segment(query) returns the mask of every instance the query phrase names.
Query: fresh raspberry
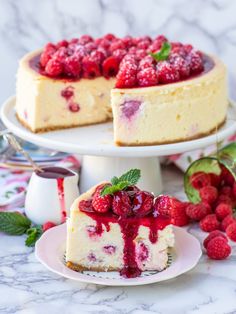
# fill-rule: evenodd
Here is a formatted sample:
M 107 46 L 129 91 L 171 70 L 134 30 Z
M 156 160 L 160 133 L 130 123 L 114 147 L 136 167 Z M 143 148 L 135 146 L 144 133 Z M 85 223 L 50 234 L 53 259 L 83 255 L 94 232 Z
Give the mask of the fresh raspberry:
M 145 191 L 138 191 L 134 196 L 132 204 L 133 205 L 133 209 L 132 209 L 135 215 L 135 216 L 140 217 L 146 216 L 148 214 L 152 211 L 153 205 L 154 196 L 150 193 Z
M 67 75 L 67 76 L 79 78 L 81 74 L 81 64 L 79 60 L 76 56 L 72 55 L 73 56 L 66 57 L 64 63 L 64 71 Z
M 145 50 L 149 47 L 151 42 L 148 40 L 143 40 L 141 41 L 137 44 L 137 48 Z
M 126 49 L 127 49 L 133 46 L 134 45 L 134 41 L 133 37 L 132 37 L 128 35 L 123 38 L 122 39 L 123 43 L 124 42 Z
M 155 215 L 161 215 L 170 217 L 170 209 L 174 206 L 180 202 L 180 201 L 175 198 L 165 195 L 159 195 L 155 200 L 153 207 L 154 207 L 154 211 Z
M 201 56 L 198 51 L 192 50 L 191 51 L 188 55 L 187 59 L 189 63 L 190 69 L 191 74 L 197 74 L 201 73 L 204 69 L 203 62 Z
M 190 53 L 193 49 L 193 46 L 189 44 L 185 44 L 187 45 L 183 45 L 183 47 L 186 52 L 186 53 Z M 199 50 L 198 53 L 201 57 L 202 55 L 200 51 Z
M 218 236 L 209 241 L 208 245 L 207 246 L 207 254 L 209 258 L 216 260 L 221 260 L 225 259 L 229 256 L 231 252 L 231 248 L 227 242 L 227 240 L 220 236 Z
M 226 203 L 232 206 L 232 200 L 228 195 L 220 194 L 218 197 L 216 204 L 217 205 L 221 203 Z
M 68 46 L 69 42 L 66 40 L 62 40 L 58 42 L 56 46 L 57 48 L 58 49 L 62 47 L 66 47 L 65 48 Z
M 56 48 L 54 44 L 48 43 L 44 48 L 44 49 L 40 57 L 40 64 L 44 67 L 46 66 L 48 62 L 52 57 L 55 52 L 56 52 Z
M 128 61 L 125 63 L 123 63 L 123 61 L 125 58 L 122 60 L 123 65 L 120 68 L 116 78 L 116 87 L 119 88 L 127 87 L 127 88 L 135 86 L 137 81 L 137 65 L 134 63 Z
M 137 49 L 135 53 L 136 56 L 139 61 L 141 60 L 146 56 L 147 56 L 146 50 L 142 49 Z
M 131 199 L 132 200 L 136 194 L 137 193 L 141 190 L 136 186 L 134 185 L 135 186 L 130 186 L 125 189 L 125 190 Z
M 110 33 L 109 33 L 107 34 L 103 37 L 103 38 L 107 40 L 112 41 L 116 40 L 116 36 L 114 34 Z
M 122 49 L 118 49 L 114 51 L 112 55 L 118 59 L 120 62 L 126 54 L 127 53 L 126 50 Z
M 124 49 L 126 48 L 125 45 L 122 40 L 117 40 L 113 42 L 112 42 L 109 49 L 111 53 L 118 49 Z
M 80 108 L 79 104 L 76 103 L 72 101 L 70 101 L 68 105 L 69 110 L 74 113 L 79 111 L 80 109 Z
M 128 194 L 124 191 L 119 191 L 114 194 L 113 202 L 112 203 L 112 209 L 114 213 L 121 217 L 126 217 L 131 215 L 132 213 L 132 207 L 130 199 Z
M 68 55 L 68 51 L 67 48 L 63 47 L 61 47 L 54 53 L 53 58 L 54 59 L 55 59 L 63 64 L 65 60 L 65 59 Z
M 170 62 L 179 73 L 179 75 L 181 79 L 185 79 L 185 78 L 189 77 L 190 73 L 190 68 L 188 63 L 184 58 L 177 54 L 172 54 L 170 57 Z
M 96 50 L 98 46 L 93 42 L 89 42 L 91 43 L 87 43 L 84 47 L 87 53 L 90 54 L 91 54 L 91 52 Z
M 204 186 L 206 187 L 202 187 L 199 191 L 200 196 L 202 201 L 206 202 L 210 204 L 214 203 L 216 200 L 218 196 L 218 191 L 215 187 L 211 186 Z
M 220 176 L 214 173 L 210 173 L 208 174 L 210 178 L 210 185 L 214 186 L 214 187 L 218 188 L 220 184 Z
M 151 67 L 150 68 L 146 68 L 138 72 L 137 77 L 138 85 L 142 87 L 155 86 L 157 83 L 158 82 L 157 78 L 157 74 L 155 70 Z
M 202 203 L 198 203 L 200 204 L 189 204 L 186 208 L 186 213 L 188 217 L 194 220 L 199 221 L 209 214 L 209 209 Z
M 224 185 L 233 186 L 233 185 L 235 181 L 235 180 L 232 174 L 226 167 L 222 166 L 221 167 L 221 172 L 220 176 L 222 185 Z
M 53 58 L 49 60 L 45 68 L 46 73 L 50 76 L 52 77 L 56 77 L 63 73 L 63 67 L 62 63 L 56 60 L 53 59 Z
M 109 195 L 101 196 L 101 191 L 103 190 L 104 186 L 104 184 L 102 184 L 97 187 L 96 188 L 93 197 L 92 201 L 92 205 L 95 211 L 101 213 L 103 213 L 108 212 L 111 207 L 112 203 L 112 196 L 108 194 Z
M 232 189 L 232 193 L 235 199 L 236 197 L 236 182 L 234 182 Z
M 89 200 L 81 200 L 78 205 L 79 209 L 80 210 L 84 212 L 94 212 L 94 210 L 92 204 L 92 199 L 87 199 Z
M 235 243 L 236 241 L 236 222 L 234 222 L 230 224 L 226 229 L 226 233 L 230 240 L 234 241 Z
M 223 238 L 227 241 L 228 241 L 226 236 L 224 235 L 226 234 L 224 234 L 218 230 L 213 230 L 215 231 L 210 232 L 208 236 L 204 239 L 203 244 L 204 248 L 207 249 L 208 244 L 213 238 L 217 237 L 221 237 Z
M 157 71 L 158 81 L 163 84 L 176 82 L 179 81 L 180 77 L 179 76 L 179 72 L 177 71 L 176 70 L 173 65 L 166 61 L 159 61 L 157 65 Z
M 47 231 L 47 230 L 56 226 L 56 224 L 50 221 L 46 222 L 42 225 L 42 228 L 43 232 Z
M 221 221 L 227 216 L 231 214 L 232 214 L 232 206 L 226 203 L 221 203 L 218 205 L 217 206 L 215 210 L 215 213 L 218 219 Z
M 95 40 L 95 43 L 99 45 L 97 46 L 104 48 L 105 50 L 109 50 L 109 49 L 111 42 L 105 38 L 103 38 L 99 40 Z
M 208 174 L 200 171 L 201 172 L 197 172 L 191 175 L 190 179 L 190 183 L 195 189 L 200 190 L 202 187 L 209 186 L 211 182 Z
M 83 74 L 84 78 L 88 78 L 89 79 L 94 78 L 101 75 L 100 69 L 98 63 L 93 60 L 90 56 L 85 56 L 82 61 Z
M 221 230 L 226 231 L 227 227 L 231 224 L 235 222 L 236 222 L 236 219 L 232 216 L 234 215 L 230 214 L 226 216 L 221 223 Z
M 220 222 L 217 219 L 216 215 L 214 214 L 210 214 L 206 216 L 201 220 L 200 221 L 200 227 L 203 231 L 208 232 L 214 231 L 215 230 L 219 230 L 220 226 Z
M 119 61 L 115 56 L 111 56 L 104 60 L 104 61 L 102 65 L 103 75 L 107 78 L 112 77 L 116 75 L 119 69 Z
M 155 62 L 153 58 L 149 55 L 145 57 L 140 61 L 139 65 L 139 69 L 143 70 L 143 69 L 152 67 L 153 69 L 155 65 Z
M 84 45 L 90 42 L 92 42 L 95 40 L 89 35 L 83 35 L 78 39 L 78 43 L 82 44 L 83 45 Z
M 188 205 L 188 203 L 180 202 L 179 200 L 179 203 L 176 203 L 175 206 L 171 207 L 170 211 L 171 221 L 172 224 L 178 226 L 184 226 L 188 225 L 189 221 L 189 217 L 186 214 L 186 208 Z
M 102 63 L 105 59 L 106 58 L 106 54 L 101 50 L 95 50 L 93 51 L 92 51 L 90 55 L 92 60 L 94 60 L 96 63 L 101 64 L 102 64 Z
M 233 196 L 233 192 L 231 187 L 229 186 L 224 186 L 220 188 L 219 193 L 221 195 L 226 195 L 230 197 Z

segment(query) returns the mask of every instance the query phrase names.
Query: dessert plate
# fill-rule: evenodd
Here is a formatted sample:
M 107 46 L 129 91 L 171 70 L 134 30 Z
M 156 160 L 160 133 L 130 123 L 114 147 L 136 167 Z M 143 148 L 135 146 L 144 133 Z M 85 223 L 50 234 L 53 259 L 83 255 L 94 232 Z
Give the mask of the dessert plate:
M 112 123 L 106 123 L 95 125 L 68 129 L 35 134 L 31 132 L 21 125 L 16 118 L 14 107 L 15 105 L 15 97 L 10 97 L 3 105 L 1 109 L 1 118 L 8 129 L 21 138 L 37 145 L 56 150 L 71 153 L 77 153 L 82 155 L 86 155 L 118 157 L 148 157 L 168 155 L 179 153 L 204 147 L 222 140 L 226 137 L 233 134 L 236 129 L 236 106 L 232 103 L 228 111 L 227 121 L 216 133 L 194 140 L 169 144 L 148 146 L 120 147 L 116 146 L 113 142 L 113 128 Z
M 48 269 L 57 274 L 67 278 L 82 282 L 111 286 L 130 286 L 150 284 L 163 281 L 174 278 L 192 269 L 197 264 L 202 254 L 201 247 L 198 240 L 184 229 L 178 227 L 174 227 L 175 237 L 176 241 L 174 249 L 170 253 L 168 267 L 164 270 L 160 272 L 155 271 L 143 272 L 140 277 L 130 279 L 126 279 L 120 276 L 118 272 L 97 272 L 87 271 L 82 273 L 74 271 L 66 267 L 65 264 L 66 230 L 66 224 L 62 224 L 47 231 L 42 236 L 36 243 L 35 254 L 38 260 Z

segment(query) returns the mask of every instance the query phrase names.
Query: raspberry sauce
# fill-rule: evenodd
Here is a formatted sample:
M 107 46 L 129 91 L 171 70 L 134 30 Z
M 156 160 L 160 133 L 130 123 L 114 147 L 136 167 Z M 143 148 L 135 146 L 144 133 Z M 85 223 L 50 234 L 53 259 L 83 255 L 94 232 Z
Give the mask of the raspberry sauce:
M 87 215 L 95 221 L 96 221 L 96 235 L 101 236 L 104 231 L 110 232 L 110 223 L 119 223 L 121 231 L 124 242 L 123 259 L 124 263 L 124 267 L 120 271 L 121 275 L 126 278 L 134 278 L 140 275 L 141 271 L 138 266 L 136 259 L 136 245 L 134 241 L 138 234 L 139 228 L 140 226 L 144 226 L 149 228 L 149 239 L 151 243 L 156 243 L 158 239 L 158 231 L 163 229 L 170 224 L 170 219 L 163 216 L 155 217 L 151 216 L 147 216 L 140 218 L 137 217 L 121 218 L 117 216 L 110 212 L 103 214 L 98 214 L 94 212 L 82 211 Z
M 48 168 L 43 168 L 43 172 L 37 172 L 37 175 L 44 178 L 51 179 L 56 179 L 57 181 L 57 188 L 60 205 L 61 215 L 61 222 L 64 223 L 66 219 L 66 210 L 64 192 L 64 178 L 69 176 L 73 176 L 74 174 L 70 171 L 68 169 L 57 167 L 46 167 Z

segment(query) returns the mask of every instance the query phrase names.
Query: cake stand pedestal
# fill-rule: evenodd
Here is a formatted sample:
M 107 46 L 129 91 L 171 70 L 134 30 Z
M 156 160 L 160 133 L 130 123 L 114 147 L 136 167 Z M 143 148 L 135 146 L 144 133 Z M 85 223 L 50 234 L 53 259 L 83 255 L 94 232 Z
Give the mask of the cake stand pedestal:
M 114 175 L 118 176 L 131 168 L 139 168 L 142 172 L 142 178 L 139 185 L 142 189 L 151 191 L 156 195 L 160 194 L 162 189 L 162 184 L 159 160 L 158 156 L 163 156 L 181 153 L 192 150 L 205 147 L 211 144 L 215 144 L 228 136 L 232 135 L 236 130 L 236 108 L 232 101 L 229 107 L 226 123 L 215 133 L 199 139 L 171 144 L 148 146 L 126 147 L 119 147 L 114 145 L 113 140 L 112 123 L 107 123 L 89 126 L 56 131 L 45 133 L 34 134 L 21 125 L 16 118 L 14 109 L 15 103 L 15 97 L 10 97 L 3 105 L 1 109 L 1 117 L 3 122 L 12 133 L 23 139 L 43 147 L 60 151 L 82 155 L 84 156 L 82 161 L 83 165 L 81 173 L 80 186 L 81 193 L 85 191 L 90 187 L 103 180 L 108 180 Z

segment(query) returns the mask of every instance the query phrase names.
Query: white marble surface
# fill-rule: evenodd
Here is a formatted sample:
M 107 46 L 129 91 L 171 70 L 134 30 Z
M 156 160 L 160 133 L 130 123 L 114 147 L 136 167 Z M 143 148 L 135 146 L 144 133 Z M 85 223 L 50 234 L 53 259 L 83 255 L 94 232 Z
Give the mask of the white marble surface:
M 0 313 L 19 313 L 23 314 L 40 313 L 61 313 L 72 314 L 77 313 L 81 314 L 88 313 L 147 314 L 151 313 L 172 314 L 183 314 L 187 313 L 198 314 L 231 314 L 236 313 L 236 248 L 231 256 L 227 261 L 209 261 L 204 254 L 198 265 L 191 271 L 175 279 L 153 285 L 134 287 L 109 287 L 83 284 L 62 278 L 48 271 L 36 261 L 33 250 L 24 247 L 24 237 L 11 237 L 0 234 Z M 182 174 L 173 167 L 168 167 L 164 172 L 165 191 L 178 197 L 183 198 Z M 193 226 L 190 231 L 201 238 L 202 234 Z
M 228 66 L 230 79 L 231 95 L 236 98 L 235 88 L 236 84 L 236 20 L 235 16 L 236 8 L 236 0 L 230 0 L 143 0 L 45 0 L 36 1 L 24 0 L 0 0 L 0 80 L 1 84 L 0 95 L 0 103 L 15 92 L 15 75 L 19 58 L 27 52 L 40 47 L 49 41 L 57 41 L 63 38 L 71 38 L 86 33 L 98 36 L 108 32 L 113 32 L 118 35 L 122 36 L 127 34 L 138 35 L 148 34 L 153 35 L 163 33 L 173 40 L 178 40 L 192 43 L 204 51 L 217 54 L 223 59 Z

